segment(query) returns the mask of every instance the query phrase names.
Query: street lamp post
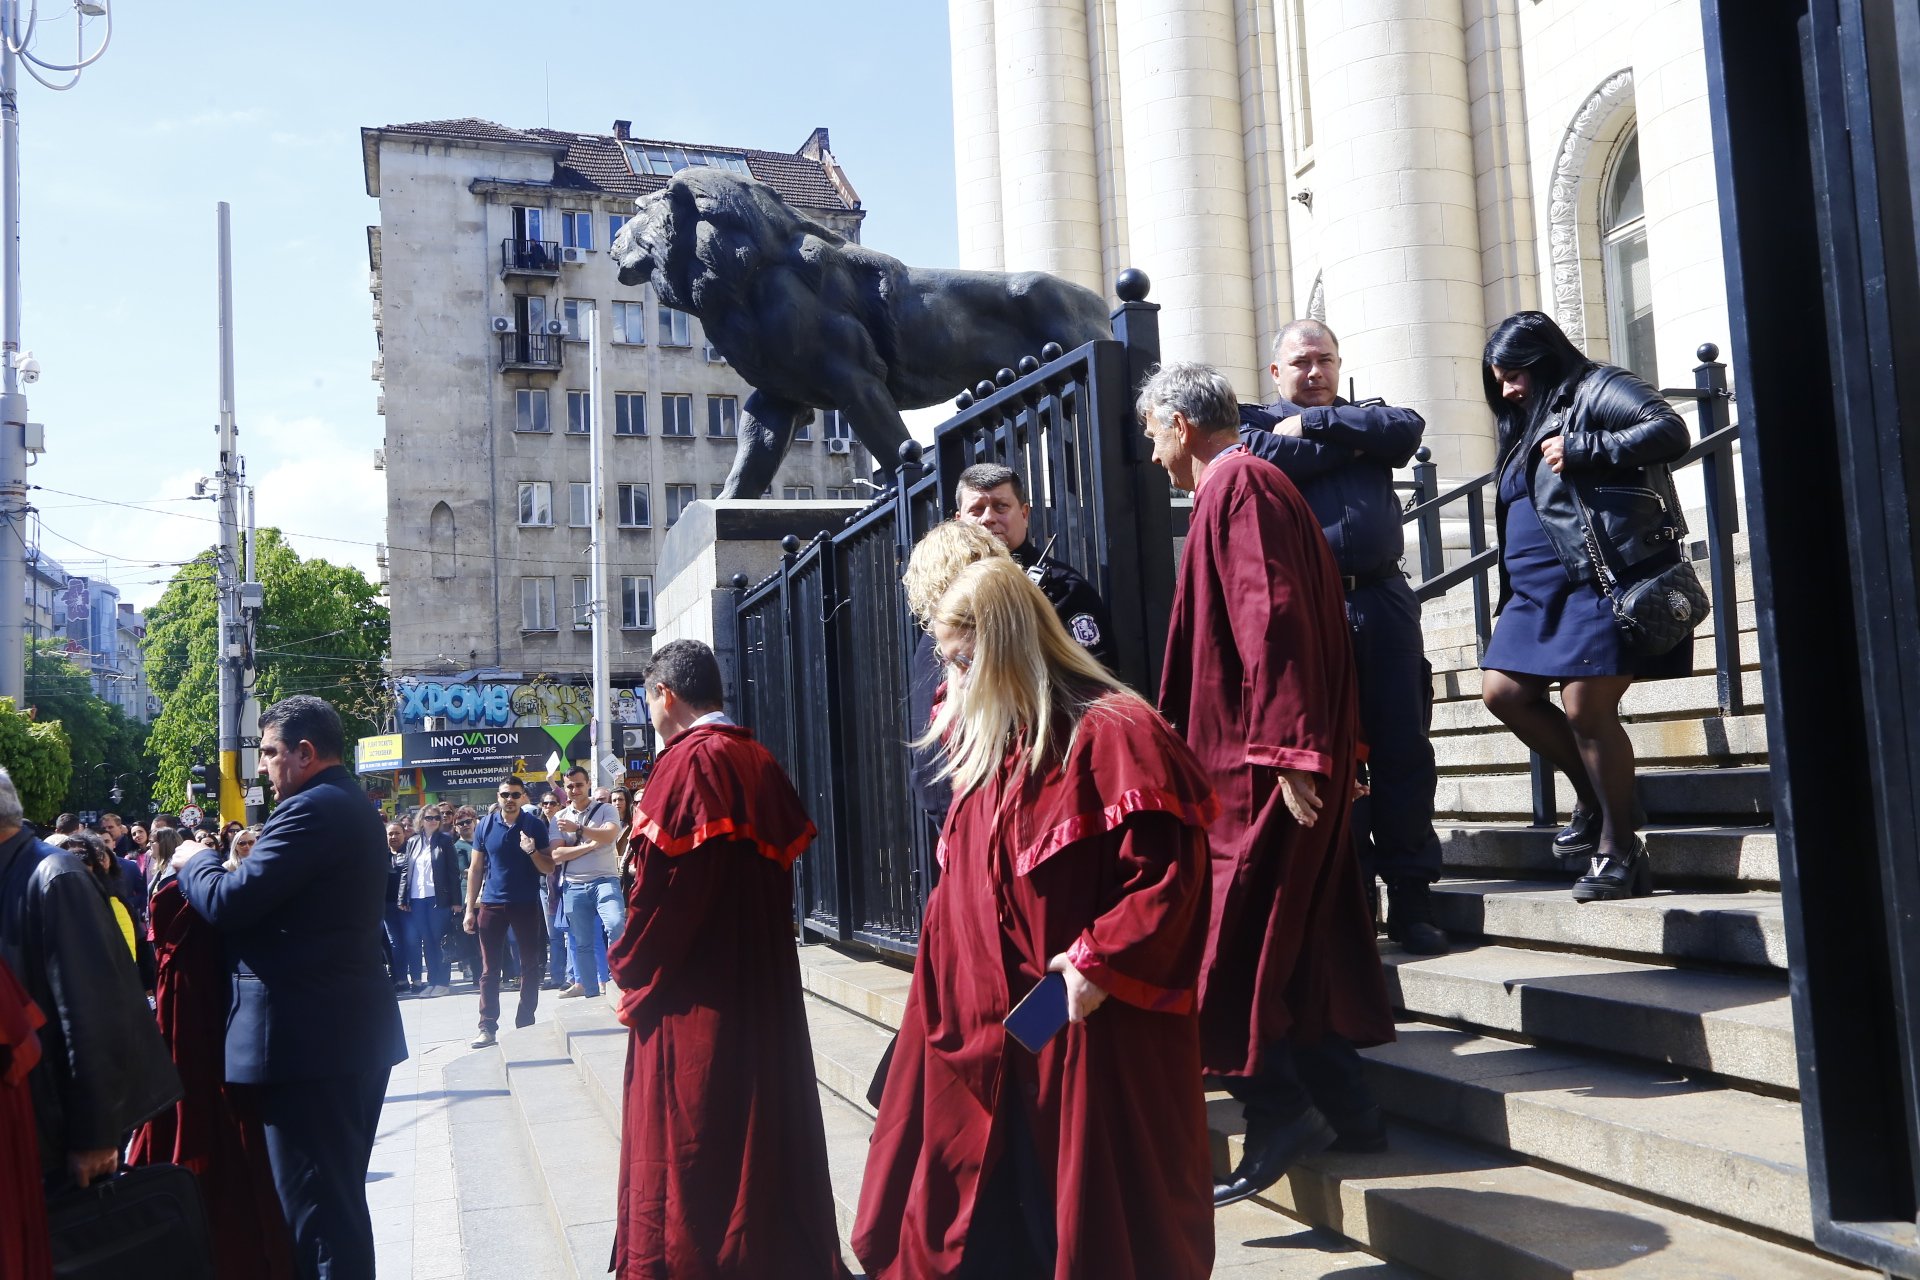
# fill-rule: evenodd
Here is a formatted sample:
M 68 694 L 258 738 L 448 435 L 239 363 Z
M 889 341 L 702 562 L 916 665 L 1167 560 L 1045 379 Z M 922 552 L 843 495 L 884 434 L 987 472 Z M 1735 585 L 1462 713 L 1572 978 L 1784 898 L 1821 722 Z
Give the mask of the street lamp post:
M 63 91 L 77 83 L 83 70 L 104 55 L 112 34 L 110 3 L 78 0 L 73 4 L 76 52 L 73 63 L 55 63 L 31 52 L 39 20 L 37 6 L 30 7 L 23 23 L 19 0 L 0 0 L 0 306 L 5 312 L 0 318 L 0 694 L 20 704 L 24 699 L 25 579 L 26 526 L 31 509 L 27 500 L 27 401 L 19 385 L 38 380 L 38 369 L 21 347 L 19 124 L 17 93 L 20 68 L 48 89 Z M 99 45 L 90 55 L 84 51 L 86 19 L 94 17 L 106 19 Z M 51 81 L 43 72 L 66 75 L 64 82 Z

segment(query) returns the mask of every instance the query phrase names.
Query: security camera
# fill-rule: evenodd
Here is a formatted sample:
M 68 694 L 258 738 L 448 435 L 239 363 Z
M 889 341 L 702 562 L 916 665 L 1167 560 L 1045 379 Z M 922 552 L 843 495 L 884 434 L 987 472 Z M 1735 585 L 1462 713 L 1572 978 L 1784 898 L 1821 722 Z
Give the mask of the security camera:
M 15 355 L 12 360 L 22 382 L 28 384 L 36 383 L 40 378 L 41 364 L 31 351 L 25 351 Z

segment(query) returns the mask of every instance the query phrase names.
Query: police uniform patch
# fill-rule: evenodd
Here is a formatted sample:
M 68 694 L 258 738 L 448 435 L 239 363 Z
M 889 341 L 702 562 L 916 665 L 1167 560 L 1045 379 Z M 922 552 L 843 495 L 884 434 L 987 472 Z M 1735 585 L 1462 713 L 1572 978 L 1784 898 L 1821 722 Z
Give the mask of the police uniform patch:
M 1076 640 L 1085 648 L 1091 649 L 1100 643 L 1101 633 L 1098 624 L 1090 613 L 1082 613 L 1074 616 L 1069 623 L 1069 629 Z

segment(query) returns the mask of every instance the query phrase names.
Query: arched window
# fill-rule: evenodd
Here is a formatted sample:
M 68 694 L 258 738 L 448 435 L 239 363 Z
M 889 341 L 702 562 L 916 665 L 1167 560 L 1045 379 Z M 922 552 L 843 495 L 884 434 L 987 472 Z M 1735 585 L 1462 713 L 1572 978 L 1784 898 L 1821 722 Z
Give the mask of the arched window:
M 435 505 L 430 514 L 430 547 L 432 576 L 437 579 L 452 579 L 455 575 L 455 520 L 450 508 L 444 500 Z
M 1650 267 L 1640 160 L 1637 147 L 1637 131 L 1630 131 L 1622 141 L 1604 186 L 1600 221 L 1608 327 L 1612 361 L 1657 386 L 1655 323 L 1650 284 Z

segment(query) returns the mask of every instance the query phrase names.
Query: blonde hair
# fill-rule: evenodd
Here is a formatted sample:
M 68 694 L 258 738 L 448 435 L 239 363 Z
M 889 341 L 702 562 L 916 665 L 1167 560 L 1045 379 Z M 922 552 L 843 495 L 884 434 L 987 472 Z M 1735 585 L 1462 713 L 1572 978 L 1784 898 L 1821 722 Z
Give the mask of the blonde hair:
M 980 786 L 996 772 L 1009 750 L 1021 754 L 1026 773 L 1038 772 L 1055 756 L 1070 750 L 1083 716 L 1096 701 L 1115 692 L 1139 700 L 1067 633 L 1047 599 L 1009 556 L 981 560 L 963 569 L 934 609 L 930 622 L 973 634 L 974 653 L 966 680 L 949 684 L 947 697 L 919 746 L 946 745 L 943 775 L 951 778 L 957 795 Z
M 909 608 L 923 627 L 930 627 L 933 614 L 949 588 L 964 569 L 979 561 L 996 557 L 1011 560 L 1010 553 L 1000 540 L 982 527 L 956 519 L 949 519 L 933 527 L 915 546 L 902 579 Z
M 258 825 L 244 827 L 234 833 L 228 854 L 223 863 L 226 870 L 236 871 L 246 855 L 242 855 L 238 850 L 239 838 L 243 835 L 251 835 L 257 843 L 262 827 Z

